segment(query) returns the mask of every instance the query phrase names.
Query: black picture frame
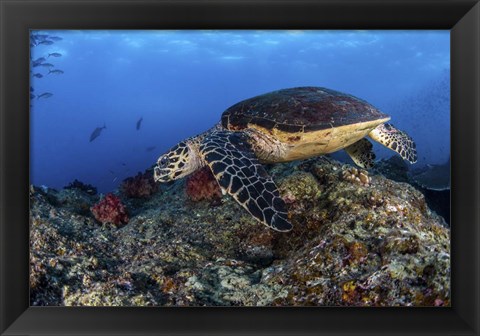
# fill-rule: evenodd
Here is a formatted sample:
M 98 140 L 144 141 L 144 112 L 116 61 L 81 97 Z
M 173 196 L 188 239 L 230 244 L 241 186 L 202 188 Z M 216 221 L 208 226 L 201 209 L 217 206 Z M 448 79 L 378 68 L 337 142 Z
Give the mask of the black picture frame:
M 469 0 L 378 1 L 352 0 L 322 1 L 300 0 L 266 1 L 227 1 L 211 0 L 195 1 L 113 0 L 91 1 L 0 0 L 1 47 L 0 82 L 0 295 L 0 334 L 5 335 L 176 335 L 309 335 L 400 334 L 417 335 L 479 335 L 480 325 L 479 233 L 480 105 L 480 3 Z M 28 54 L 29 29 L 451 29 L 451 69 L 452 219 L 452 306 L 443 308 L 182 308 L 105 308 L 29 307 L 28 254 L 29 192 L 29 110 L 28 91 L 29 81 Z

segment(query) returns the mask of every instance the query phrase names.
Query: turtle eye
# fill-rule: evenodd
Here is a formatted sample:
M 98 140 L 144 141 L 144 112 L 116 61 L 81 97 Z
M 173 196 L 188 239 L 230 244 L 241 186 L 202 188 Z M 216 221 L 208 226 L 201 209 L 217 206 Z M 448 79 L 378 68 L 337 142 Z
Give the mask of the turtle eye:
M 158 163 L 160 166 L 164 166 L 168 164 L 169 160 L 167 156 L 163 156 L 159 159 Z

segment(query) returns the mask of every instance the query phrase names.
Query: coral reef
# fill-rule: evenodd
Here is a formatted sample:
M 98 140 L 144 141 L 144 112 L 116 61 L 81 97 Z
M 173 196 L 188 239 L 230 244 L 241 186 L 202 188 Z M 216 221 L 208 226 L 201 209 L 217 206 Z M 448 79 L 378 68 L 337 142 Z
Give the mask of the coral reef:
M 196 202 L 204 200 L 216 202 L 222 197 L 222 192 L 209 167 L 206 166 L 187 177 L 186 186 L 186 191 L 187 197 L 191 200 Z
M 119 198 L 113 194 L 109 193 L 99 202 L 92 207 L 91 211 L 97 221 L 101 222 L 103 224 L 109 223 L 113 224 L 117 226 L 128 223 L 129 218 L 125 207 Z
M 354 167 L 350 167 L 350 168 L 345 169 L 342 171 L 342 175 L 343 179 L 353 182 L 369 186 L 371 180 L 370 179 L 367 171 L 359 169 Z
M 56 208 L 68 211 L 74 214 L 78 214 L 84 216 L 91 216 L 90 208 L 98 199 L 99 197 L 81 188 L 65 188 L 59 191 L 52 188 L 40 187 L 40 188 L 32 186 L 30 192 L 32 194 L 42 195 L 45 201 Z
M 125 179 L 122 183 L 120 187 L 121 192 L 128 197 L 133 198 L 147 198 L 153 195 L 158 189 L 158 184 L 154 181 L 152 172 L 147 170 L 147 171 L 143 173 L 139 172 L 136 176 Z
M 66 186 L 65 185 L 64 189 L 76 189 L 81 190 L 85 192 L 90 195 L 96 195 L 97 193 L 97 188 L 89 184 L 86 184 L 76 179 L 75 180 L 71 182 Z
M 48 201 L 46 194 L 37 188 L 31 190 L 31 234 L 30 279 L 32 305 L 195 306 L 213 305 L 238 306 L 450 306 L 450 231 L 444 220 L 429 209 L 423 194 L 409 184 L 396 182 L 376 173 L 366 174 L 360 170 L 324 157 L 294 163 L 278 164 L 267 168 L 274 178 L 287 205 L 294 229 L 287 233 L 276 232 L 260 224 L 238 205 L 231 197 L 225 196 L 220 204 L 214 207 L 208 202 L 192 202 L 185 191 L 186 183 L 180 180 L 168 186 L 166 191 L 145 199 L 127 224 L 121 227 L 96 225 L 93 218 L 72 213 L 68 208 L 57 206 Z M 368 177 L 368 183 L 362 183 L 360 173 Z
M 386 177 L 395 181 L 409 183 L 421 191 L 425 196 L 429 208 L 433 210 L 444 218 L 448 226 L 450 222 L 450 158 L 443 165 L 433 165 L 427 166 L 420 170 L 415 170 L 409 171 L 409 167 L 399 156 L 395 155 L 387 159 L 383 159 L 377 162 L 372 170 L 374 173 L 381 174 Z

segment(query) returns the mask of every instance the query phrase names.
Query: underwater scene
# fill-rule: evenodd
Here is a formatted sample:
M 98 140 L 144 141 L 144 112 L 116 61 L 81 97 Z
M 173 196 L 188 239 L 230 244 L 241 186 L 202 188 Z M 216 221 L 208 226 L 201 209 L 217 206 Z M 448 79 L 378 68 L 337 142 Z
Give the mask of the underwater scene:
M 40 306 L 450 306 L 450 32 L 446 30 L 334 30 L 175 30 L 124 31 L 120 30 L 30 30 L 30 305 Z

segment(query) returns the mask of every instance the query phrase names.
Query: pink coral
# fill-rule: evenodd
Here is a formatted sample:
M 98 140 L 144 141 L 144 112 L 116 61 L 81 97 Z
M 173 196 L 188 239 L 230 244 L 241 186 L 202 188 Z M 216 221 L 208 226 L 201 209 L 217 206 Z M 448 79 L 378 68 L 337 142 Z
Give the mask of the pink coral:
M 121 202 L 121 201 L 118 197 L 111 193 L 109 193 L 99 202 L 92 207 L 91 206 L 91 211 L 95 218 L 95 219 L 104 224 L 107 223 L 111 223 L 118 226 L 123 223 L 127 224 L 129 219 L 125 207 Z
M 158 190 L 158 186 L 155 182 L 153 178 L 153 174 L 147 171 L 143 174 L 139 172 L 135 177 L 130 177 L 124 180 L 120 187 L 122 193 L 129 197 L 134 198 L 148 198 Z
M 205 167 L 195 172 L 189 176 L 186 182 L 186 191 L 188 198 L 194 201 L 208 200 L 211 201 L 219 201 L 222 196 L 221 190 L 218 184 L 209 167 Z

